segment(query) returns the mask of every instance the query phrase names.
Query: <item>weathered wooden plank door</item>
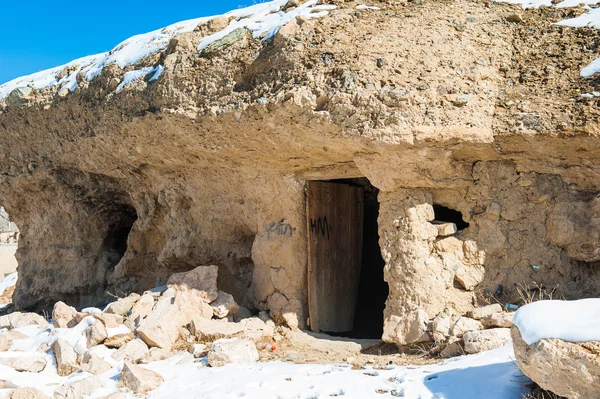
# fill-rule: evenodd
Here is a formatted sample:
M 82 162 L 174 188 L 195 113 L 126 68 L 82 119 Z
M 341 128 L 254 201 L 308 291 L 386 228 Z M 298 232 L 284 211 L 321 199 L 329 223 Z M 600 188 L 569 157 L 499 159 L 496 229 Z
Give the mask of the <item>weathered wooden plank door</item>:
M 309 261 L 308 286 L 309 296 L 310 328 L 315 331 L 336 332 L 351 331 L 353 328 L 361 265 L 363 233 L 364 199 L 363 188 L 336 183 L 312 181 L 307 184 L 307 210 Z

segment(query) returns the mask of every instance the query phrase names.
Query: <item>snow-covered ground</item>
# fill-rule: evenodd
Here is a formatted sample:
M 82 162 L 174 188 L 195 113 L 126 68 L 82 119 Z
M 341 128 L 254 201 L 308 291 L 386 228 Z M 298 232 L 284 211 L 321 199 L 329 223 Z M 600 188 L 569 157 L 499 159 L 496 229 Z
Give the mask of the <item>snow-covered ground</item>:
M 77 76 L 81 73 L 88 82 L 100 74 L 105 66 L 113 63 L 124 69 L 128 65 L 135 65 L 142 60 L 152 54 L 166 50 L 171 39 L 180 34 L 193 31 L 197 26 L 219 16 L 211 16 L 183 21 L 155 31 L 134 36 L 117 45 L 114 49 L 108 52 L 81 58 L 64 65 L 13 80 L 0 86 L 0 99 L 4 98 L 9 95 L 11 91 L 17 88 L 27 86 L 37 89 L 42 89 L 56 86 L 73 91 L 78 87 Z M 335 5 L 319 5 L 317 0 L 310 0 L 297 7 L 282 11 L 289 0 L 274 0 L 231 11 L 222 16 L 232 19 L 226 28 L 202 39 L 197 47 L 200 52 L 214 42 L 241 28 L 247 28 L 255 38 L 270 39 L 286 23 L 299 16 L 308 19 L 321 17 L 327 14 L 329 10 L 334 9 Z M 128 73 L 118 90 L 133 81 L 152 74 L 151 80 L 157 80 L 164 69 L 162 65 L 158 65 L 151 67 L 145 67 Z M 65 69 L 69 72 L 62 73 Z
M 537 8 L 544 6 L 562 8 L 568 8 L 583 5 L 587 12 L 578 17 L 564 20 L 555 23 L 559 25 L 577 28 L 586 27 L 591 27 L 600 29 L 600 8 L 593 8 L 590 6 L 599 4 L 600 0 L 565 0 L 556 4 L 551 0 L 495 0 L 493 1 L 515 4 L 520 4 L 524 8 Z M 600 71 L 600 59 L 599 57 L 581 71 L 581 76 L 585 78 L 589 78 Z
M 334 396 L 359 399 L 389 397 L 432 399 L 518 399 L 528 392 L 527 384 L 529 380 L 520 373 L 515 364 L 512 345 L 508 344 L 503 347 L 489 352 L 446 360 L 438 365 L 420 366 L 390 366 L 380 369 L 368 366 L 360 370 L 353 370 L 351 366 L 342 364 L 310 365 L 276 362 L 228 365 L 223 367 L 208 367 L 205 359 L 196 359 L 184 351 L 164 361 L 155 362 L 142 366 L 160 373 L 164 380 L 160 387 L 148 394 L 148 398 L 164 399 L 221 398 L 275 399 L 284 398 L 328 398 Z M 0 352 L 0 359 L 15 356 L 42 355 L 37 350 L 42 344 L 50 345 L 59 338 L 64 339 L 81 354 L 86 351 L 84 329 L 95 321 L 93 317 L 86 317 L 80 324 L 72 328 L 59 329 L 31 326 L 14 329 L 30 337 L 14 341 L 9 352 Z M 51 351 L 44 355 L 48 363 L 41 373 L 18 372 L 8 366 L 0 365 L 0 380 L 4 381 L 6 387 L 32 386 L 51 396 L 60 385 L 89 377 L 91 374 L 79 372 L 64 378 L 58 375 L 54 357 Z M 109 349 L 101 345 L 94 348 L 96 354 L 111 364 L 114 368 L 100 375 L 103 386 L 85 398 L 99 398 L 120 390 L 117 385 L 124 362 L 111 358 L 116 349 Z M 16 273 L 0 281 L 0 293 L 16 282 Z M 109 336 L 129 331 L 124 325 L 119 328 L 109 329 Z M 11 388 L 0 389 L 0 398 L 8 398 L 12 392 Z M 128 398 L 134 398 L 133 393 L 127 392 Z

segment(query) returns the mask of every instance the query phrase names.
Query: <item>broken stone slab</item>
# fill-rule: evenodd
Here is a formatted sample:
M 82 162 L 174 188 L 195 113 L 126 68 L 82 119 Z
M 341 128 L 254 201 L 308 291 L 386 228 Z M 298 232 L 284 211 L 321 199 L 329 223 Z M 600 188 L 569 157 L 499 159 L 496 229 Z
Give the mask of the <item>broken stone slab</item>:
M 452 325 L 450 331 L 450 336 L 461 338 L 466 332 L 473 331 L 483 330 L 483 325 L 479 321 L 466 317 L 452 317 Z
M 133 307 L 140 298 L 140 294 L 133 293 L 125 298 L 121 298 L 115 302 L 108 305 L 105 311 L 106 313 L 117 314 L 122 316 L 127 314 Z
M 436 227 L 438 232 L 438 236 L 446 237 L 454 234 L 458 231 L 457 227 L 455 223 L 449 223 L 433 221 L 432 224 Z
M 106 361 L 96 354 L 89 351 L 84 354 L 81 364 L 81 371 L 96 375 L 101 374 L 108 371 L 112 369 L 112 365 Z
M 512 328 L 513 324 L 514 313 L 503 312 L 499 313 L 493 314 L 481 320 L 482 323 L 485 328 L 499 327 L 502 328 Z
M 600 353 L 600 342 L 596 341 L 576 343 L 572 343 L 557 339 L 542 339 L 529 346 L 522 338 L 519 329 L 515 326 L 511 331 L 515 356 L 517 361 L 517 365 L 521 372 L 532 380 L 542 388 L 551 392 L 561 397 L 583 399 L 597 398 L 600 391 L 600 363 L 598 354 Z
M 129 333 L 125 334 L 119 334 L 112 337 L 107 338 L 104 342 L 104 345 L 109 348 L 113 348 L 118 349 L 120 348 L 128 342 L 133 340 L 134 338 L 135 340 L 135 335 L 132 333 Z
M 102 380 L 97 376 L 91 376 L 75 381 L 66 383 L 58 387 L 54 392 L 54 399 L 79 399 L 91 394 L 96 390 L 102 387 Z
M 510 328 L 496 328 L 480 331 L 473 331 L 467 332 L 463 335 L 464 347 L 466 353 L 472 354 L 494 349 L 499 348 L 511 340 Z
M 50 399 L 46 394 L 33 387 L 19 387 L 13 391 L 9 399 Z
M 86 344 L 88 348 L 98 345 L 104 342 L 108 338 L 108 334 L 105 326 L 103 322 L 99 319 L 95 319 L 95 322 L 85 329 L 84 333 L 86 337 Z
M 214 316 L 221 319 L 225 318 L 229 315 L 234 315 L 238 311 L 239 307 L 235 301 L 232 295 L 229 294 L 222 291 L 218 291 L 218 295 L 217 299 L 210 303 L 211 308 L 212 306 Z
M 59 376 L 67 376 L 75 372 L 79 369 L 79 359 L 78 355 L 72 346 L 66 341 L 62 339 L 59 339 L 53 343 L 52 348 L 54 352 L 56 360 L 57 366 L 57 372 Z
M 145 364 L 150 363 L 156 361 L 164 360 L 168 358 L 172 355 L 172 353 L 160 348 L 155 347 L 149 349 L 148 353 L 145 354 L 139 361 L 139 363 Z
M 22 333 L 13 330 L 9 330 L 4 332 L 5 333 L 0 334 L 0 352 L 4 352 L 9 350 L 15 340 L 25 339 L 30 338 Z
M 52 315 L 52 323 L 55 328 L 71 328 L 77 325 L 76 317 L 77 313 L 77 310 L 61 301 L 54 304 Z
M 186 272 L 173 274 L 169 279 L 167 285 L 179 292 L 193 291 L 202 298 L 203 301 L 208 304 L 216 300 L 218 296 L 217 282 L 218 272 L 218 266 L 200 266 L 190 271 Z
M 17 355 L 15 352 L 15 356 L 7 357 L 0 358 L 0 364 L 2 364 L 11 367 L 15 370 L 21 372 L 25 372 L 38 373 L 42 371 L 46 367 L 47 361 L 45 355 L 41 354 L 33 354 L 25 353 Z
M 493 304 L 473 309 L 467 313 L 469 317 L 476 320 L 480 320 L 497 313 L 501 313 L 503 310 L 501 304 Z
M 35 313 L 27 313 L 15 312 L 7 315 L 0 316 L 0 328 L 14 329 L 28 326 L 32 325 L 36 325 L 41 328 L 45 328 L 49 325 L 45 318 Z
M 151 370 L 126 362 L 125 363 L 118 385 L 132 390 L 135 394 L 140 395 L 145 394 L 159 387 L 164 380 L 161 375 Z
M 207 342 L 230 337 L 240 334 L 244 331 L 245 327 L 240 323 L 235 323 L 225 322 L 203 318 L 195 317 L 190 324 L 190 332 L 195 336 L 197 340 Z
M 253 363 L 259 360 L 259 355 L 255 345 L 252 341 L 244 339 L 232 338 L 228 339 L 221 339 L 214 342 L 211 346 L 208 355 L 208 364 L 213 367 L 218 367 L 234 363 Z
M 130 314 L 125 323 L 125 324 L 130 330 L 135 331 L 137 327 L 141 324 L 141 321 L 151 313 L 154 306 L 155 302 L 154 296 L 149 294 L 145 294 L 141 296 L 141 297 L 133 307 Z
M 113 352 L 112 358 L 118 361 L 123 360 L 127 360 L 133 363 L 137 363 L 148 353 L 149 349 L 145 342 L 140 339 L 135 339 L 125 344 L 114 353 Z
M 99 314 L 94 314 L 93 317 L 103 322 L 106 328 L 117 328 L 124 323 L 123 316 L 117 314 L 109 313 L 97 313 Z

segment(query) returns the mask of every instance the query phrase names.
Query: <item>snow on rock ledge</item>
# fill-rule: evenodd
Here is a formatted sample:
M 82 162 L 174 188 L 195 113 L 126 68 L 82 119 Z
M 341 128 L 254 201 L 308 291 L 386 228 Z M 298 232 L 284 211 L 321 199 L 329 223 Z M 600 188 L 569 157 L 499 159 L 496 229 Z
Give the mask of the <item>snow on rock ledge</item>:
M 530 346 L 543 339 L 557 339 L 573 343 L 593 341 L 600 341 L 600 299 L 584 299 L 575 301 L 565 301 L 553 300 L 533 302 L 519 309 L 515 314 L 514 323 L 519 330 L 523 340 Z
M 180 34 L 193 31 L 197 26 L 220 16 L 212 16 L 193 19 L 176 23 L 161 29 L 129 38 L 108 52 L 76 59 L 64 65 L 15 79 L 0 86 L 0 100 L 6 98 L 14 89 L 28 87 L 38 90 L 58 86 L 62 90 L 74 91 L 82 80 L 89 81 L 101 74 L 103 69 L 110 64 L 116 64 L 122 69 L 129 65 L 133 66 L 153 54 L 166 50 L 171 39 Z M 231 11 L 221 16 L 230 19 L 229 25 L 220 31 L 203 38 L 198 45 L 198 50 L 201 51 L 216 41 L 239 29 L 244 28 L 251 32 L 254 38 L 268 39 L 274 36 L 281 27 L 298 16 L 307 19 L 324 17 L 335 5 L 319 5 L 317 0 L 309 0 L 296 7 L 288 7 L 288 3 L 296 4 L 300 2 L 285 0 L 275 0 Z M 163 69 L 162 64 L 131 71 L 119 86 L 117 92 L 129 83 L 152 73 L 151 81 L 158 79 Z

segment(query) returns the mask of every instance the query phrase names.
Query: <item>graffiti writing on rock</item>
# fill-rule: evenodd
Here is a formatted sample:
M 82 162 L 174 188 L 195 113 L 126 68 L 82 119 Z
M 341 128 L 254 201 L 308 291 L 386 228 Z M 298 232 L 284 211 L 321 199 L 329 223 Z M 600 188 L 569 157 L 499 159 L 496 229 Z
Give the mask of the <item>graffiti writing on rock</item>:
M 278 222 L 273 222 L 268 226 L 266 230 L 267 234 L 267 239 L 272 240 L 282 236 L 287 236 L 292 237 L 297 229 L 293 227 L 288 223 L 283 220 Z
M 310 221 L 310 227 L 311 233 L 318 235 L 322 235 L 328 239 L 330 238 L 331 227 L 328 222 L 326 215 L 325 217 L 319 217 L 315 219 L 311 218 Z

